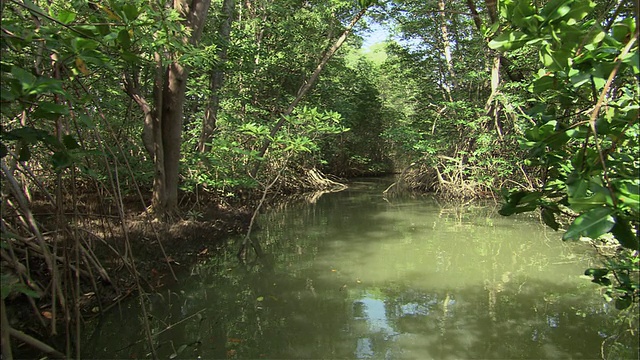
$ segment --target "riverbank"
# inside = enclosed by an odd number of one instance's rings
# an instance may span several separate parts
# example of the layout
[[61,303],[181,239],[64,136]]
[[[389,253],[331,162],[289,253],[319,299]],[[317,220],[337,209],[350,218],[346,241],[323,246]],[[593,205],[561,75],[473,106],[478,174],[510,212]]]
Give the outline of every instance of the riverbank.
[[151,199],[150,189],[126,192],[99,188],[97,192],[79,184],[66,184],[74,190],[53,196],[47,192],[13,191],[18,201],[3,209],[2,268],[2,290],[3,338],[5,358],[12,358],[12,351],[28,358],[46,355],[54,357],[73,356],[72,343],[79,343],[82,324],[108,311],[136,294],[158,292],[178,281],[177,275],[197,262],[218,255],[230,237],[248,232],[255,211],[294,193],[316,188],[328,192],[345,187],[313,168],[299,178],[282,177],[277,189],[267,187],[268,195],[262,191],[238,188],[226,191],[181,193],[178,211],[160,221],[149,213],[144,199]]
[[[233,203],[218,197],[200,198],[196,201],[185,200],[182,206],[187,210],[170,222],[158,222],[146,215],[144,207],[135,196],[123,197],[121,210],[101,197],[82,193],[75,209],[67,209],[59,215],[46,201],[32,201],[30,212],[44,246],[34,237],[20,236],[20,228],[7,231],[12,237],[2,238],[2,244],[8,255],[2,258],[2,295],[7,316],[6,331],[20,336],[12,336],[13,353],[22,358],[59,355],[76,325],[98,316],[139,292],[155,292],[177,280],[176,273],[189,268],[199,259],[215,256],[229,237],[246,232],[252,212],[249,204],[251,200]],[[5,223],[18,227],[20,217],[6,217]],[[58,352],[53,352],[36,339],[41,339]],[[49,267],[50,258],[55,260]]]

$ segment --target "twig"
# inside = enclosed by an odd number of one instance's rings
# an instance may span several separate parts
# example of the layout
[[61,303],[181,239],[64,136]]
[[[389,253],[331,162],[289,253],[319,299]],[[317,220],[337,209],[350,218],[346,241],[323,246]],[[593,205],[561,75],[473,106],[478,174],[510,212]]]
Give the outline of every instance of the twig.
[[52,357],[62,359],[66,357],[61,353],[50,346],[33,337],[13,328],[9,327],[9,332],[11,336],[19,340]]
[[622,62],[622,58],[628,54],[631,48],[635,43],[638,37],[638,33],[640,30],[636,29],[636,31],[632,37],[617,57],[615,65],[608,78],[602,90],[599,98],[590,117],[589,123],[594,136],[595,145],[598,152],[599,158],[603,168],[603,175],[605,180],[613,202],[613,206],[617,208],[617,199],[615,196],[610,180],[608,176],[608,172],[603,152],[597,137],[596,121],[598,117],[600,109],[604,103],[606,96],[613,81],[619,69]]
[[31,230],[34,234],[44,255],[45,261],[49,271],[53,271],[54,262],[52,261],[51,254],[49,251],[43,236],[33,215],[24,196],[21,191],[19,185],[7,167],[4,161],[0,162],[0,166],[10,186],[11,191],[15,197],[22,212],[22,217],[24,217]]
[[250,240],[252,244],[259,256],[262,255],[258,244],[250,238],[254,223],[257,216],[261,208],[264,203],[269,190],[277,181],[286,167],[289,159],[289,157],[287,157],[284,162],[284,163],[280,169],[271,183],[265,186],[262,196],[252,215],[247,232],[244,238],[238,253],[238,256],[240,256],[246,247],[247,244]]
[[166,328],[152,335],[155,337],[156,337],[165,332],[182,323],[205,311],[207,309],[201,309],[193,314],[173,324],[168,325]]

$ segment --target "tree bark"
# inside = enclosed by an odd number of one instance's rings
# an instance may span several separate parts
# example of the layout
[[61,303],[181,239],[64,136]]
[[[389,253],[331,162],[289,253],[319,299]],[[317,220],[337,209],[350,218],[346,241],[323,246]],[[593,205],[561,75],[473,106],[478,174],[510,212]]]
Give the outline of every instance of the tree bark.
[[[287,116],[289,116],[302,99],[315,84],[321,72],[328,62],[342,45],[355,25],[367,11],[368,7],[365,7],[359,11],[345,29],[342,34],[329,49],[325,54],[308,80],[302,84],[297,93],[297,96],[284,112],[279,120],[270,131],[270,135],[264,142],[257,156],[261,159],[267,153],[268,149],[272,142],[270,139],[275,137],[280,128],[284,125]],[[255,177],[260,167],[261,162],[257,162],[251,172],[251,176]]]
[[[140,107],[144,115],[145,121],[143,133],[143,141],[147,150],[152,155],[154,162],[154,181],[151,208],[159,219],[177,208],[181,138],[183,123],[183,110],[185,101],[186,87],[189,69],[173,59],[168,66],[163,66],[160,52],[155,52],[154,57],[156,64],[156,69],[153,92],[154,102],[153,106],[142,96],[135,78],[128,74],[124,75],[124,86],[127,93]],[[185,19],[184,24],[191,37],[183,36],[183,41],[195,45],[201,37],[211,0],[173,0],[173,7]],[[165,54],[172,59],[178,58],[178,54]]]
[[179,161],[181,154],[180,150],[181,144],[181,137],[183,122],[183,109],[185,100],[186,82],[189,70],[174,61],[167,67],[165,87],[163,93],[161,126],[162,140],[162,146],[164,150],[165,190],[165,197],[163,205],[165,211],[170,211],[177,207],[177,194],[179,175]]
[[445,14],[445,5],[444,0],[438,0],[438,4],[439,14],[441,22],[440,27],[442,37],[443,47],[443,51],[446,62],[448,73],[449,76],[445,77],[445,82],[444,86],[449,98],[449,101],[453,101],[452,97],[451,92],[455,87],[455,72],[453,67],[453,63],[446,19]]
[[[522,81],[523,77],[522,73],[515,71],[510,70],[511,62],[507,57],[500,56],[500,66],[504,71],[511,81]],[[467,6],[471,14],[477,30],[482,33],[482,21],[475,5],[474,0],[466,0]],[[490,10],[494,17],[492,18],[497,18],[497,7],[496,9]],[[492,6],[496,5],[494,2]],[[491,2],[488,3],[491,4]]]
[[156,65],[155,72],[155,76],[153,93],[155,104],[155,108],[153,114],[150,132],[152,133],[153,145],[154,173],[154,178],[152,200],[152,209],[156,209],[159,211],[165,207],[166,192],[164,150],[162,138],[161,113],[163,97],[164,81],[164,76],[165,70],[160,55],[157,51],[154,55]]
[[[501,56],[499,52],[493,50],[493,56],[494,54],[491,70],[491,93],[486,103],[485,107],[488,113],[491,113],[494,98],[497,93],[500,82],[500,70]],[[497,12],[497,4],[496,0],[485,0],[485,4],[489,15],[490,21],[492,25],[498,21]]]
[[494,55],[492,63],[490,84],[491,86],[491,93],[487,101],[486,106],[488,112],[496,94],[500,83],[500,68],[501,60],[500,62],[501,57],[498,52],[494,52]]

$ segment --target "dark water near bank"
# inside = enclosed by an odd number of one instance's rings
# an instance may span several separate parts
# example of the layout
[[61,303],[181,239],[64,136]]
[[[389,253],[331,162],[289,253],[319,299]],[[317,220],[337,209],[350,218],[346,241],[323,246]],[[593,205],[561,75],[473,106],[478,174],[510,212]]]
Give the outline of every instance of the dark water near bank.
[[[495,205],[442,205],[430,197],[387,201],[380,195],[389,182],[373,181],[354,182],[348,190],[274,208],[260,218],[260,229],[253,234],[263,245],[267,260],[247,265],[239,265],[233,245],[228,254],[203,261],[182,275],[179,285],[149,296],[149,323],[159,358],[317,359],[379,359],[600,358],[602,340],[614,331],[609,308],[603,302],[597,286],[582,276],[584,269],[597,263],[587,244],[561,242],[560,236],[530,217],[500,217]],[[150,358],[138,301],[132,301],[111,312],[99,323],[87,327],[83,352],[86,358]]]

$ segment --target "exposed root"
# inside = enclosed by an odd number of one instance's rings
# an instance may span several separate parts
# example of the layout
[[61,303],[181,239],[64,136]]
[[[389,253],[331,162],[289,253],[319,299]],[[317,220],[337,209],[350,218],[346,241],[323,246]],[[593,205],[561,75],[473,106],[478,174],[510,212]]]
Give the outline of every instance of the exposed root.
[[386,197],[399,196],[403,194],[419,192],[420,193],[430,192],[435,194],[444,199],[469,199],[481,197],[491,194],[491,190],[484,185],[470,178],[469,174],[474,170],[473,166],[464,163],[462,159],[457,159],[446,156],[437,156],[437,162],[430,161],[427,165],[426,161],[412,163],[399,174],[398,181],[391,185],[383,192]]
[[277,184],[279,192],[286,193],[302,193],[320,191],[327,191],[331,192],[344,190],[348,186],[342,183],[340,178],[331,178],[316,168],[307,169],[301,168],[296,169],[287,169],[287,171],[283,171]]
[[307,182],[307,187],[312,188],[317,190],[330,191],[340,191],[346,189],[347,185],[338,182],[330,179],[326,175],[316,168],[313,168],[306,171],[306,178],[301,181]]
[[[210,204],[201,213],[202,221],[182,221],[169,224],[154,222],[147,212],[140,216],[145,207],[144,203],[133,198],[123,198],[119,191],[96,182],[94,191],[89,190],[70,193],[61,184],[53,199],[49,193],[27,191],[33,180],[20,174],[3,159],[0,163],[0,180],[3,184],[0,202],[0,266],[3,292],[2,307],[3,317],[0,338],[3,358],[47,356],[52,357],[73,357],[81,353],[81,325],[129,295],[153,290],[168,281],[176,281],[172,266],[189,263],[202,254],[213,253],[228,234],[240,232],[246,227],[246,221],[233,211]],[[66,353],[61,355],[55,348],[64,348]],[[27,163],[20,163],[21,168],[28,169]],[[17,342],[26,345],[16,348]]]

